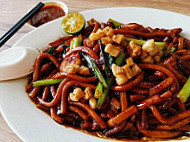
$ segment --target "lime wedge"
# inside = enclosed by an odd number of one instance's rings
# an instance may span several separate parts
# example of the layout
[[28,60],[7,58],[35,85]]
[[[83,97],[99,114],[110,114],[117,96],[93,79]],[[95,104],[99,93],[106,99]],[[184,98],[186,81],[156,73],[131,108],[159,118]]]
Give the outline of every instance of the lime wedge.
[[62,28],[66,33],[74,35],[75,34],[76,34],[82,30],[85,25],[85,20],[82,14],[78,13],[69,13],[68,15],[64,17],[61,24]]

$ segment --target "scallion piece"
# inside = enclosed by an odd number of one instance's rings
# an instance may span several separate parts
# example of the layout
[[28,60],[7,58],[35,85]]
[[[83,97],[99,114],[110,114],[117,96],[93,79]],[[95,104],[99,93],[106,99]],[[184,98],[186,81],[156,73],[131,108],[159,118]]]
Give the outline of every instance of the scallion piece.
[[179,97],[181,101],[185,103],[189,97],[190,95],[190,76],[188,79],[181,90],[180,91],[178,95],[178,97]]
[[56,84],[60,83],[63,79],[64,78],[60,79],[50,79],[40,80],[33,82],[33,86],[35,87],[44,86]]

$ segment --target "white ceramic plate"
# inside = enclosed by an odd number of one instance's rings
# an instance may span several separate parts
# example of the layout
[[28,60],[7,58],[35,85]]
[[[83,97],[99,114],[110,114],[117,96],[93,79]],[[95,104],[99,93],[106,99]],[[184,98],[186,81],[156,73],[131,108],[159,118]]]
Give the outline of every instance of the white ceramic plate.
[[[0,82],[0,106],[1,112],[3,116],[8,124],[13,130],[23,141],[30,142],[77,142],[81,141],[86,142],[100,142],[107,141],[111,142],[113,140],[107,140],[88,135],[78,131],[71,128],[67,128],[56,123],[50,117],[40,110],[36,108],[34,104],[30,101],[28,96],[25,92],[25,86],[27,82],[27,77],[19,79],[5,82]],[[136,22],[147,26],[163,28],[170,28],[181,27],[183,30],[183,36],[190,39],[190,17],[175,13],[166,11],[144,8],[126,7],[121,8],[109,8],[93,10],[81,12],[87,20],[91,19],[92,17],[102,22],[106,22],[110,18],[112,18],[123,23]],[[61,24],[61,18],[54,21],[50,22],[31,32],[18,41],[14,46],[27,46],[40,49],[46,47],[48,43],[64,35],[61,29],[60,22]],[[183,141],[189,141],[188,139]]]

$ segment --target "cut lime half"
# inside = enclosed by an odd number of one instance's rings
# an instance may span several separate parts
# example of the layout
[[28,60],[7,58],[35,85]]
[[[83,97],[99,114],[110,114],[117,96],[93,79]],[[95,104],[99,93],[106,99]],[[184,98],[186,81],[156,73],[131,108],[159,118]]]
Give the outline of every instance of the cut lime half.
[[69,13],[68,15],[64,17],[61,24],[62,28],[66,33],[74,35],[75,34],[76,34],[82,30],[85,25],[85,20],[82,14],[78,13]]

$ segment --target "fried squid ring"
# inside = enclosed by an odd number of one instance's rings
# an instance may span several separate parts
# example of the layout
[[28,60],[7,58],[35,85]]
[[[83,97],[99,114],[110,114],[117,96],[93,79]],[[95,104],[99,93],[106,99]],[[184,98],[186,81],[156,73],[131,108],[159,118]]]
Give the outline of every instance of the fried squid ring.
[[87,111],[92,117],[100,126],[103,130],[104,129],[107,127],[107,124],[101,119],[97,113],[86,104],[84,104],[80,102],[70,102],[71,105],[75,105],[80,107]]
[[112,86],[111,89],[115,91],[123,91],[130,90],[137,86],[144,78],[144,71],[143,71],[133,80],[129,81],[126,83],[122,85],[120,85]]
[[175,115],[168,118],[166,118],[163,116],[162,115],[159,111],[155,106],[151,106],[150,108],[152,111],[154,115],[161,123],[170,125],[180,120],[185,118],[190,117],[190,110],[185,111],[183,112],[179,112],[181,113],[175,114]]
[[98,80],[94,77],[84,77],[74,74],[72,74],[64,72],[60,72],[56,74],[51,78],[58,79],[68,77],[68,78],[78,81],[86,83],[85,82],[87,83],[88,82],[94,82]]
[[89,48],[84,46],[79,46],[81,47],[77,47],[69,51],[65,54],[64,58],[66,58],[73,54],[73,53],[82,52],[86,53],[87,54],[92,58],[95,60],[98,60],[99,58],[93,50]]
[[70,79],[67,78],[63,80],[60,84],[58,88],[55,96],[51,102],[46,102],[44,101],[40,98],[38,98],[38,101],[43,105],[47,107],[52,107],[56,105],[60,100],[62,94],[62,90],[65,85]]
[[61,107],[60,105],[61,108],[60,113],[62,114],[66,114],[67,110],[67,96],[69,95],[68,92],[69,87],[71,87],[73,85],[84,87],[91,87],[89,88],[94,89],[97,87],[95,85],[84,83],[73,80],[71,81],[70,81],[67,83],[65,85],[62,90],[61,101]]
[[127,119],[129,117],[134,114],[138,111],[136,106],[134,105],[132,105],[132,106],[128,108],[124,111],[120,113],[114,117],[110,119],[109,119],[107,123],[108,123],[109,127],[112,127],[119,124],[123,121]]
[[137,65],[140,66],[138,67],[145,69],[157,70],[162,72],[168,76],[168,77],[172,77],[174,80],[177,86],[177,91],[179,91],[180,87],[177,79],[173,73],[169,70],[166,68],[162,66],[153,64],[148,64],[142,63]]
[[40,69],[40,62],[43,60],[41,59],[47,58],[53,62],[56,66],[58,69],[59,67],[59,63],[57,59],[52,55],[47,53],[42,53],[36,60],[34,65],[33,80],[34,81],[38,80],[39,79]]

